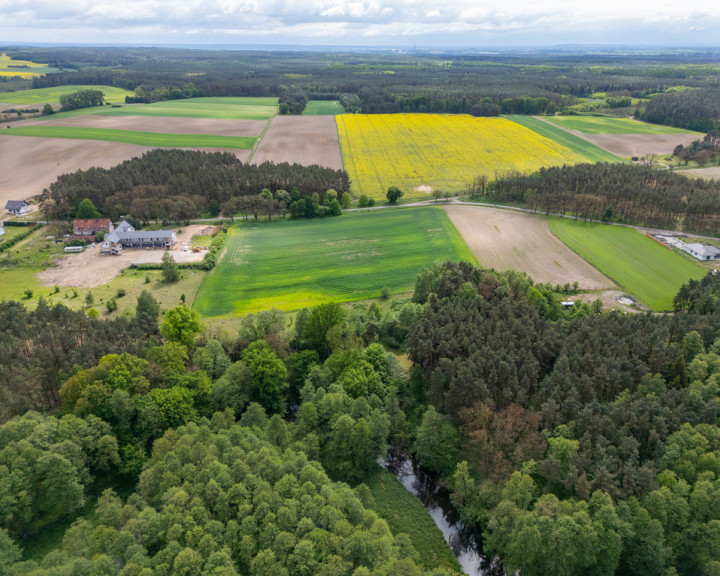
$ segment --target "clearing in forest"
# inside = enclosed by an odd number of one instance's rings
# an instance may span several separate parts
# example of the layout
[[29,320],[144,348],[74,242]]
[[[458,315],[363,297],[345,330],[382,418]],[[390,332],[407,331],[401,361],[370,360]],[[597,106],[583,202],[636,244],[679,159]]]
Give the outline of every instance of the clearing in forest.
[[345,110],[339,101],[330,101],[312,100],[307,102],[306,108],[303,113],[305,115],[335,115],[344,114]]
[[551,222],[551,231],[574,251],[607,275],[627,292],[656,311],[672,310],[672,300],[682,285],[691,279],[700,280],[705,274],[703,267],[659,244],[632,228],[614,225],[582,222],[564,218],[552,217]]
[[271,222],[247,222],[230,229],[224,253],[214,270],[205,278],[194,302],[194,308],[204,316],[236,316],[276,307],[285,310],[294,310],[331,301],[343,302],[378,297],[385,286],[390,294],[413,290],[416,275],[424,268],[439,260],[474,260],[465,243],[441,208],[426,207],[415,209],[352,213],[333,218]]
[[252,164],[261,164],[266,162],[298,164],[309,166],[314,164],[332,169],[339,170],[343,168],[338,139],[337,125],[334,116],[276,116],[272,120],[267,131],[259,143],[252,160]]
[[614,283],[598,270],[572,251],[551,232],[549,218],[515,211],[489,207],[465,205],[448,205],[445,209],[452,222],[458,230],[481,266],[503,271],[511,269],[526,272],[535,282],[558,284],[578,282],[580,287],[593,290],[613,287]]
[[491,177],[497,172],[535,170],[543,166],[572,164],[584,161],[583,157],[558,143],[504,118],[477,118],[466,115],[413,114],[380,114],[374,115],[348,114],[337,116],[339,136],[345,168],[351,177],[353,194],[383,199],[389,186],[396,186],[402,189],[407,197],[425,197],[434,189],[456,193],[465,192],[469,181],[481,174]]

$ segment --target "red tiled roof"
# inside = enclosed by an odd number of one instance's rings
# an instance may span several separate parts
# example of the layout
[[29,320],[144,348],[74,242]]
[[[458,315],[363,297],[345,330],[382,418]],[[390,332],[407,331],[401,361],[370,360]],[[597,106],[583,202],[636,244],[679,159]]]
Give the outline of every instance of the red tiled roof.
[[103,230],[109,230],[111,225],[111,220],[107,218],[103,219],[96,219],[74,220],[73,223],[73,231],[84,231],[95,232]]

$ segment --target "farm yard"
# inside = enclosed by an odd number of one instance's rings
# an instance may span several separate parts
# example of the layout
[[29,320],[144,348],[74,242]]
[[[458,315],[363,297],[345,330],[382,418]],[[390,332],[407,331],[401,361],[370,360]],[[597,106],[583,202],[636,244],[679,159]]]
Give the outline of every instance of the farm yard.
[[548,117],[546,121],[558,126],[612,153],[625,158],[639,157],[651,154],[665,155],[670,154],[678,144],[686,145],[697,139],[702,137],[702,134],[682,129],[651,124],[628,118],[617,118],[582,116],[559,117]]
[[479,206],[449,205],[444,208],[480,265],[502,271],[512,269],[525,272],[535,281],[554,285],[577,282],[582,289],[594,290],[612,287],[615,283],[571,250],[551,232],[549,218],[510,210]]
[[306,165],[316,164],[325,167],[339,170],[343,168],[338,139],[338,134],[335,116],[276,116],[272,120],[267,131],[260,141],[252,160],[253,164],[260,164],[267,161],[278,163],[285,162]]
[[350,175],[353,195],[364,194],[372,198],[384,198],[387,187],[396,186],[403,190],[407,197],[424,197],[433,189],[458,193],[466,189],[468,181],[481,174],[492,177],[495,173],[514,170],[529,171],[544,166],[583,162],[586,158],[556,142],[505,118],[477,118],[463,115],[407,114],[363,115],[338,115],[338,129],[345,168]]
[[705,274],[705,269],[699,265],[658,244],[634,229],[621,226],[581,222],[565,218],[552,217],[551,222],[551,231],[570,248],[613,280],[627,292],[654,310],[659,311],[672,310],[672,301],[680,286],[691,279],[700,280]]
[[416,273],[438,260],[475,260],[442,208],[428,207],[403,210],[353,213],[321,221],[290,221],[272,224],[243,224],[230,229],[225,252],[217,266],[204,280],[194,302],[194,307],[201,315],[213,317],[242,315],[274,307],[286,310],[294,310],[330,301],[350,301],[379,297],[384,286],[392,294],[413,290]]

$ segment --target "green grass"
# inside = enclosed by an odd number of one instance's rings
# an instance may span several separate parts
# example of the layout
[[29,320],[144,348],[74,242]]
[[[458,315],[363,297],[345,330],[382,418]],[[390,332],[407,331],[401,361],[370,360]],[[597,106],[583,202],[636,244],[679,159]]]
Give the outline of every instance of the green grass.
[[223,97],[206,97],[181,100],[164,101],[151,104],[135,104],[118,107],[93,108],[93,113],[104,115],[123,115],[165,117],[176,117],[222,119],[249,119],[266,120],[276,115],[278,110],[278,98]]
[[615,225],[587,223],[561,218],[551,218],[551,231],[573,250],[621,286],[626,292],[657,311],[672,310],[672,299],[682,285],[692,279],[700,280],[705,274],[703,267],[663,247],[634,229]]
[[307,103],[304,113],[304,115],[333,115],[344,114],[345,110],[339,101],[324,101],[312,100]]
[[450,571],[461,572],[461,567],[451,550],[445,542],[441,532],[428,513],[419,499],[403,487],[401,483],[390,473],[384,470],[380,470],[365,482],[370,489],[375,500],[377,513],[386,520],[393,534],[405,533],[409,536],[414,547],[420,556],[420,563],[427,569],[443,568]]
[[509,115],[505,117],[539,134],[553,140],[575,152],[583,156],[590,162],[622,162],[621,158],[593,144],[558,127],[537,118],[531,116],[517,115]]
[[28,136],[35,137],[92,140],[118,142],[155,147],[179,147],[252,149],[256,139],[252,137],[239,137],[198,134],[173,134],[112,129],[80,127],[42,126],[15,126],[10,129],[0,131],[0,136]]
[[655,134],[659,135],[666,134],[701,134],[699,133],[677,128],[648,123],[630,118],[616,118],[596,116],[556,116],[546,118],[551,122],[564,128],[578,131],[587,134]]
[[126,94],[131,96],[135,93],[115,87],[107,86],[75,85],[47,88],[35,89],[4,93],[0,93],[0,102],[15,104],[34,104],[59,102],[60,96],[86,89],[99,90],[104,93],[106,102],[124,102]]
[[285,310],[295,310],[330,301],[345,302],[378,297],[384,286],[393,294],[412,290],[418,272],[435,261],[449,259],[475,261],[463,240],[442,209],[428,207],[371,212],[347,213],[339,217],[308,221],[302,220],[267,223],[245,223],[230,229],[225,252],[217,266],[205,279],[196,297],[194,307],[201,314],[209,317],[239,315],[275,307]]

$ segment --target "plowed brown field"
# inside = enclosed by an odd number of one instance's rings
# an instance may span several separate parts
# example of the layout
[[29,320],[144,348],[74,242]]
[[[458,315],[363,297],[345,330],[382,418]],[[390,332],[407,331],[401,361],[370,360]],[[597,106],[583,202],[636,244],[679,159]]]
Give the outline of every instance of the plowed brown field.
[[550,231],[549,221],[541,216],[488,207],[466,205],[449,205],[444,208],[480,265],[502,271],[512,269],[526,272],[535,282],[561,284],[577,282],[582,288],[591,290],[613,287],[613,282],[571,250]]

